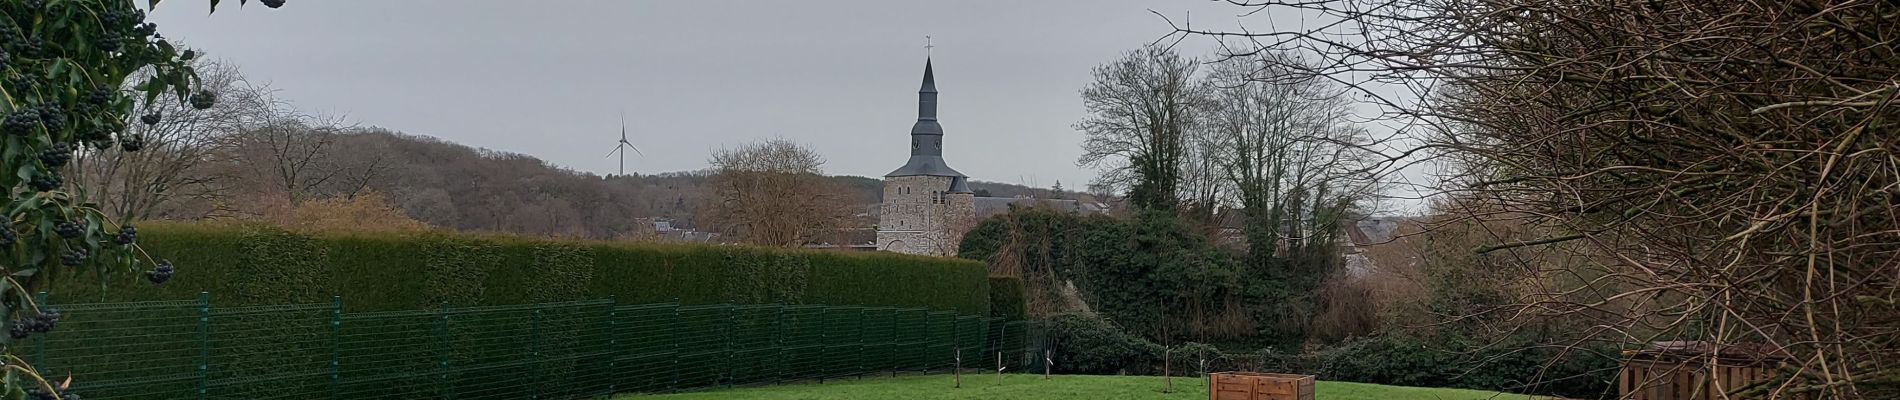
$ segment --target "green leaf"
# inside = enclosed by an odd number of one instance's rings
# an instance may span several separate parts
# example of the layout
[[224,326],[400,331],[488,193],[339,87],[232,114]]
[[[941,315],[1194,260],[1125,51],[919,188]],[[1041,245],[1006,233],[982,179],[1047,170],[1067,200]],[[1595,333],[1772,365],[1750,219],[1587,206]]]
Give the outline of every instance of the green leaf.
[[100,238],[105,234],[103,230],[104,223],[100,213],[94,212],[85,212],[84,218],[87,223],[87,230],[84,236],[89,252],[97,254],[101,246]]
[[22,213],[29,209],[38,208],[43,201],[43,198],[39,196],[30,196],[16,203],[6,216],[0,216],[0,218],[10,218],[10,216]]
[[150,77],[143,83],[141,88],[146,95],[145,102],[149,104],[155,101],[158,95],[162,93],[165,88],[161,81],[159,76],[155,75]]
[[39,268],[26,268],[15,271],[11,274],[12,276],[22,278],[32,277],[34,275],[39,271]]

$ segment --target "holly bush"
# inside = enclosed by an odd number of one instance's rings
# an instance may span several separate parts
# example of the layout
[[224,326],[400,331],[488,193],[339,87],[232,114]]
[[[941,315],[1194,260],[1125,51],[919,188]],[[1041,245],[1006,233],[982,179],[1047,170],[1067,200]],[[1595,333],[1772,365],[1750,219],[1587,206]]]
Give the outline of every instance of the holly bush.
[[[0,224],[0,304],[5,318],[0,320],[10,335],[0,336],[0,345],[4,345],[4,398],[10,400],[77,400],[78,395],[64,392],[71,379],[53,382],[15,354],[14,342],[55,328],[60,312],[36,303],[32,295],[58,277],[89,273],[102,281],[114,271],[143,272],[147,280],[161,284],[175,272],[168,261],[153,258],[137,244],[137,233],[129,221],[109,221],[81,190],[69,190],[60,173],[76,152],[139,151],[145,147],[144,139],[125,130],[129,123],[158,124],[165,116],[157,114],[131,116],[137,95],[149,102],[160,96],[174,96],[198,109],[210,108],[216,100],[209,92],[198,90],[198,79],[189,62],[197,55],[165,39],[134,0],[8,0],[0,3],[0,188],[6,188],[6,224]],[[272,8],[283,6],[283,0],[259,0]],[[160,0],[150,0],[146,8],[156,7]],[[214,11],[220,0],[209,0]]]

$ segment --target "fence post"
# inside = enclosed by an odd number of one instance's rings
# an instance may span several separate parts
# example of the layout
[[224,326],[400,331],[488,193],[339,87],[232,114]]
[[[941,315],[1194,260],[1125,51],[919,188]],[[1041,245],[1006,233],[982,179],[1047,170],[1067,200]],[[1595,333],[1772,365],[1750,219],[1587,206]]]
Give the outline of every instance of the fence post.
[[818,361],[816,362],[817,368],[816,375],[820,384],[824,383],[826,376],[826,364],[825,359],[829,356],[831,343],[829,340],[829,327],[827,323],[829,321],[826,316],[830,311],[830,307],[822,307],[817,309],[818,316],[814,319],[820,333],[820,341],[817,347],[816,356]]
[[866,343],[865,339],[867,335],[866,321],[866,309],[861,307],[858,310],[858,329],[857,350],[854,359],[857,364],[857,379],[861,380],[868,368],[865,362],[866,352]]
[[901,309],[893,308],[891,314],[891,338],[889,370],[893,378],[896,377],[898,372],[901,368],[901,363],[898,354],[903,342],[900,339],[898,332],[903,331],[903,328],[899,325]]
[[733,304],[725,304],[724,306],[728,321],[725,325],[725,329],[722,335],[724,340],[723,347],[723,352],[726,356],[726,364],[728,368],[724,377],[725,379],[727,388],[732,388],[734,379],[735,359],[735,353],[733,347],[734,326],[736,325],[738,306]]
[[[671,368],[672,378],[668,388],[668,393],[677,392],[678,387],[680,350],[680,340],[673,337],[672,342],[673,350],[671,354],[673,368]],[[680,322],[680,310],[679,297],[673,298],[673,322],[670,326],[677,326]]]
[[1173,393],[1172,388],[1171,360],[1172,358],[1172,348],[1166,348],[1164,351],[1164,368],[1163,372],[1164,376],[1164,384],[1165,384],[1163,393]]
[[340,296],[333,296],[332,302],[331,325],[332,344],[330,366],[330,372],[332,399],[340,399],[341,386],[340,381],[340,360],[341,338],[340,330],[342,323],[342,306]]
[[199,400],[205,400],[208,396],[209,360],[210,354],[210,324],[211,320],[209,298],[209,292],[201,292],[198,299],[199,307],[199,338],[200,352],[197,364],[197,390]]
[[436,379],[435,378],[436,388],[441,399],[446,400],[452,400],[453,391],[449,381],[450,367],[450,351],[448,346],[449,324],[448,304],[444,302],[439,305],[433,341],[438,360]]
[[923,351],[925,355],[923,362],[920,363],[921,373],[926,375],[930,372],[930,368],[933,361],[934,357],[929,350],[934,343],[933,333],[931,329],[932,323],[932,319],[928,310],[923,310],[923,319],[924,339]]
[[531,399],[539,399],[542,383],[546,381],[541,375],[542,350],[540,329],[542,313],[540,305],[536,304],[531,313],[530,330],[530,370],[529,374],[531,378]]
[[1002,379],[1001,375],[1004,369],[1003,354],[1006,349],[1007,341],[1007,329],[1008,323],[1006,320],[998,319],[992,324],[998,327],[998,331],[994,345],[994,349],[997,359],[997,365],[998,383],[1002,384]]
[[961,388],[961,363],[962,359],[961,350],[961,346],[956,347],[955,360],[953,367],[953,374],[955,378],[955,388]]
[[617,367],[617,361],[620,356],[621,348],[618,341],[617,316],[617,296],[610,294],[608,298],[609,304],[608,309],[607,326],[608,348],[606,352],[608,360],[608,383],[607,394],[616,393],[619,374]]
[[785,369],[788,363],[786,355],[785,344],[786,329],[784,316],[787,306],[783,303],[778,303],[776,307],[775,325],[774,332],[772,336],[772,342],[777,354],[775,365],[773,369],[773,384],[779,384],[783,382],[783,378],[786,373]]
[[[37,336],[34,341],[35,347],[33,365],[45,367],[45,343],[52,332],[45,332]],[[44,291],[40,291],[35,296],[35,301],[43,311],[51,306],[48,300],[48,293]]]

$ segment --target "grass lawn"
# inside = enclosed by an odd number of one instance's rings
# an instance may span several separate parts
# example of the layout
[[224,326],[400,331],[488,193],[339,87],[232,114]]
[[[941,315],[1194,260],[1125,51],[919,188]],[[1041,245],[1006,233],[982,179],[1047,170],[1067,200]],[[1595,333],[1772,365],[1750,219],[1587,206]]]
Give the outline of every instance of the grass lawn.
[[[702,400],[725,399],[790,400],[836,399],[841,400],[948,400],[952,399],[1017,400],[1130,400],[1138,399],[1207,400],[1204,382],[1194,378],[1174,378],[1174,393],[1163,394],[1163,377],[1097,376],[1058,376],[1046,381],[1035,375],[1006,375],[1000,384],[995,376],[965,376],[963,389],[952,388],[953,378],[947,374],[839,381],[823,384],[804,384],[696,392],[683,394],[619,397],[615,400]],[[1543,399],[1538,397],[1459,389],[1413,388],[1342,382],[1318,382],[1316,400],[1403,400],[1407,399],[1448,400],[1472,400],[1481,399],[1520,400]]]

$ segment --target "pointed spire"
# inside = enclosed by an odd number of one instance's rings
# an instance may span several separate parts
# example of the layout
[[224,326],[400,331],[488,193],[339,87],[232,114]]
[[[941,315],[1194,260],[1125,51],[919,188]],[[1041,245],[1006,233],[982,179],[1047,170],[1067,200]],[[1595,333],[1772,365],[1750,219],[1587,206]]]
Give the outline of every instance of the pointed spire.
[[930,58],[927,57],[926,66],[924,73],[922,85],[919,93],[935,93],[937,92],[934,81],[934,74]]
[[919,94],[918,123],[913,127],[912,134],[929,134],[942,135],[942,128],[936,124],[937,115],[937,100],[938,94],[934,80],[934,73],[931,60],[927,57],[926,66]]
[[[942,158],[944,130],[937,120],[937,94],[932,63],[927,56],[923,80],[919,93],[918,118],[910,131],[911,141],[910,158],[906,165],[886,175],[887,177],[902,176],[930,176],[963,177],[964,175],[947,166]],[[952,193],[962,193],[956,189],[968,189],[957,185],[953,182]]]

